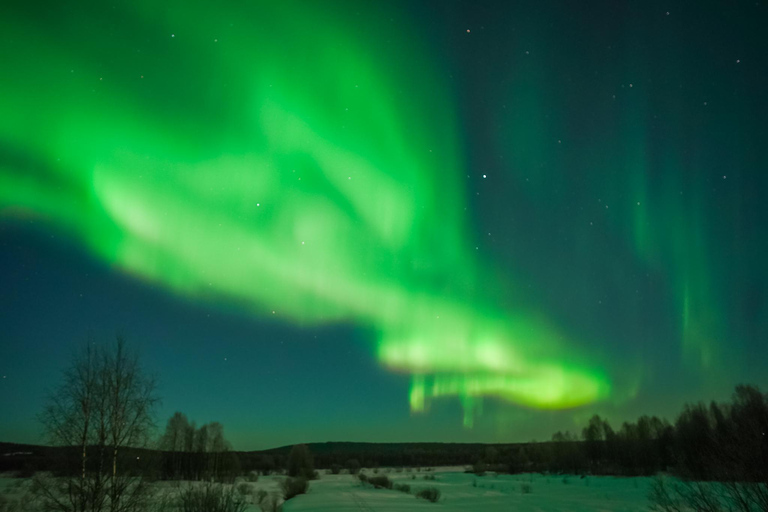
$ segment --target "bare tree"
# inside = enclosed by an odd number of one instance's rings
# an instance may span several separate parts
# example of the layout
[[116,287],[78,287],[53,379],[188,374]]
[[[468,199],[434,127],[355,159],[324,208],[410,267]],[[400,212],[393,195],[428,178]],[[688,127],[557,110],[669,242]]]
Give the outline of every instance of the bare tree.
[[176,412],[168,421],[166,427],[165,432],[160,441],[160,445],[163,450],[170,453],[170,467],[166,468],[167,476],[174,478],[179,478],[182,472],[183,452],[187,452],[191,451],[191,441],[187,440],[190,427],[188,419],[182,412]]
[[141,477],[136,475],[136,468],[122,467],[120,456],[126,447],[140,448],[148,445],[153,424],[152,411],[158,401],[155,391],[155,382],[142,371],[137,356],[128,352],[124,340],[120,336],[112,347],[104,348],[90,342],[74,356],[70,365],[65,371],[62,385],[53,393],[40,417],[50,444],[67,448],[58,479],[38,478],[35,487],[42,506],[45,510],[67,512],[103,511],[125,512],[139,509],[146,490]]
[[292,477],[303,477],[307,479],[314,479],[315,477],[313,457],[306,444],[299,444],[292,447],[288,457],[288,474]]

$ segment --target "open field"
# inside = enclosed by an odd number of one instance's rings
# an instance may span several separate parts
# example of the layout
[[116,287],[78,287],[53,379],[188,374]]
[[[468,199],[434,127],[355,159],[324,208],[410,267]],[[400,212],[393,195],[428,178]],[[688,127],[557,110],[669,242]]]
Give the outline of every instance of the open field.
[[[351,511],[370,512],[427,511],[433,510],[498,512],[511,510],[523,512],[627,512],[648,510],[647,494],[651,479],[639,477],[629,478],[590,476],[583,478],[576,476],[530,474],[498,475],[491,473],[481,477],[463,472],[463,468],[438,468],[433,472],[400,472],[381,470],[378,475],[386,474],[395,484],[406,484],[410,486],[410,495],[396,490],[376,489],[369,485],[363,486],[356,477],[346,474],[334,475],[322,474],[320,479],[311,482],[309,492],[289,500],[283,507],[283,512],[324,512]],[[4,475],[0,480],[0,492],[7,498],[20,498],[31,484],[30,479],[15,479]],[[279,482],[286,477],[271,475],[260,477],[258,482],[249,483],[255,493],[262,489],[274,496],[279,496]],[[436,504],[414,497],[418,489],[434,487],[440,490],[441,498]],[[154,485],[160,494],[166,494],[187,483],[160,482]],[[256,503],[250,503],[246,512],[257,512],[261,509]],[[436,480],[424,480],[426,475],[434,475]],[[374,477],[370,469],[367,474]]]
[[[295,497],[284,505],[284,512],[310,512],[353,511],[378,512],[446,510],[495,512],[512,510],[537,512],[562,511],[602,511],[623,512],[648,510],[647,492],[650,478],[581,477],[556,475],[544,476],[537,474],[477,476],[463,472],[463,468],[439,468],[434,472],[436,480],[424,480],[425,473],[387,473],[394,482],[411,485],[411,494],[390,490],[363,487],[349,475],[323,475],[320,480],[312,482],[308,494]],[[414,497],[415,492],[424,487],[437,487],[441,493],[441,499],[435,504]]]

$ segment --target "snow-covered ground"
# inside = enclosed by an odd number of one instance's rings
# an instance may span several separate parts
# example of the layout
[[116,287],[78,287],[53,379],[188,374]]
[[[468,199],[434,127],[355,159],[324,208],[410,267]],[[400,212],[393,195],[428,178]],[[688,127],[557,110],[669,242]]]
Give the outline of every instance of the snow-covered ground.
[[[358,479],[348,474],[337,475],[321,474],[321,478],[310,483],[309,493],[293,498],[284,504],[282,512],[338,512],[349,511],[372,512],[450,511],[475,512],[594,512],[622,512],[649,511],[647,496],[651,478],[587,477],[531,474],[517,475],[497,475],[490,473],[482,477],[462,472],[464,468],[438,468],[432,472],[381,470],[377,475],[386,475],[396,484],[408,484],[411,489],[410,495],[396,490],[377,489],[361,485]],[[0,475],[0,493],[7,499],[21,499],[30,486],[30,479],[14,479],[7,475]],[[280,494],[279,482],[286,477],[269,475],[260,477],[258,482],[249,484],[255,493],[262,489],[277,499]],[[417,491],[426,487],[436,487],[442,494],[437,504],[414,497]],[[190,483],[161,482],[154,484],[158,496],[176,491]],[[250,503],[245,512],[262,512],[258,504]],[[436,480],[424,480],[426,475],[434,475]],[[375,476],[370,470],[365,474]]]
[[[411,485],[411,494],[362,486],[349,475],[322,475],[320,480],[311,482],[308,494],[298,496],[285,503],[283,512],[314,512],[361,511],[368,512],[427,511],[431,510],[479,512],[513,511],[528,512],[587,512],[615,512],[648,511],[647,493],[651,478],[632,478],[560,476],[544,476],[537,474],[513,475],[488,475],[481,477],[465,473],[459,468],[439,468],[434,472],[436,480],[424,480],[425,473],[386,473],[394,482]],[[437,487],[441,492],[441,498],[436,504],[415,498],[414,493],[425,487]]]

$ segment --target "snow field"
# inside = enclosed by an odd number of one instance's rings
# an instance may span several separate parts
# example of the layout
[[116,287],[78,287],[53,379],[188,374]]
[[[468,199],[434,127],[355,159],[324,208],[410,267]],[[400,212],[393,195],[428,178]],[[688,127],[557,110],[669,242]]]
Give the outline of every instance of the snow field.
[[[515,475],[497,475],[490,473],[482,477],[462,472],[463,468],[439,468],[433,473],[384,473],[395,483],[403,483],[411,486],[411,493],[361,486],[355,477],[348,475],[322,475],[320,480],[311,482],[308,494],[295,497],[284,504],[283,512],[320,512],[343,511],[379,512],[441,511],[494,512],[510,511],[531,512],[622,512],[648,511],[647,494],[651,478],[587,477],[531,474]],[[423,487],[437,487],[441,492],[440,502],[434,503],[415,498],[415,493]],[[424,474],[435,474],[435,480],[424,480]]]

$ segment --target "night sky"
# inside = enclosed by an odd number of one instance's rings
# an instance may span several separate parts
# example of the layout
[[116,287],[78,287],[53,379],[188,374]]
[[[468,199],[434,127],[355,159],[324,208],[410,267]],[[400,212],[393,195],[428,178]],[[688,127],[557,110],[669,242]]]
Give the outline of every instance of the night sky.
[[548,439],[556,430],[579,430],[595,412],[617,425],[645,413],[673,418],[685,401],[726,398],[738,382],[768,387],[768,39],[766,2],[555,1],[351,1],[112,2],[11,2],[0,6],[0,441],[43,442],[36,416],[75,349],[91,339],[107,342],[123,334],[159,382],[159,425],[178,409],[199,424],[218,420],[237,450],[319,441],[429,441],[504,442]]

